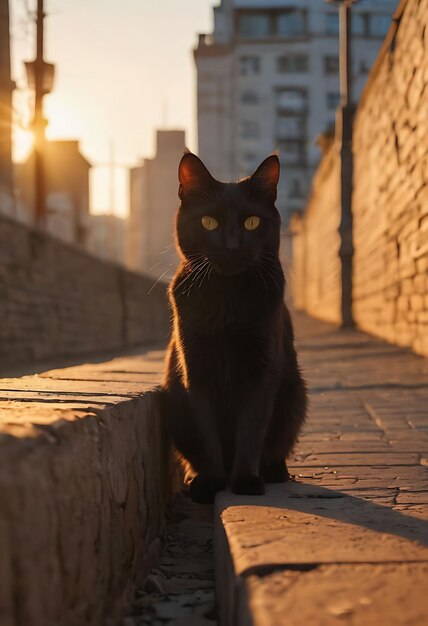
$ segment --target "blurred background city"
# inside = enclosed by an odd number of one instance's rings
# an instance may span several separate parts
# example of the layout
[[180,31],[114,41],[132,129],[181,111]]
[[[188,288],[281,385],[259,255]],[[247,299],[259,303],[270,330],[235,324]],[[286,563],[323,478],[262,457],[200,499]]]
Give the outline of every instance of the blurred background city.
[[[54,236],[137,271],[159,276],[173,257],[170,250],[173,216],[177,206],[177,162],[186,146],[200,155],[215,176],[224,181],[247,176],[270,152],[278,150],[283,168],[278,204],[286,228],[293,212],[304,209],[315,168],[334,134],[336,110],[340,103],[339,74],[339,14],[337,4],[316,0],[286,1],[223,0],[217,7],[211,0],[164,0],[155,3],[69,0],[1,0],[1,196],[0,211],[30,225],[38,223]],[[352,80],[354,99],[358,99],[392,19],[396,0],[360,0],[352,10]],[[42,63],[39,103],[35,118],[35,73]],[[34,137],[38,130],[42,166],[36,170]],[[42,178],[42,197],[38,196],[35,172]],[[37,28],[44,30],[37,54]]]
[[423,0],[224,0],[216,4],[209,0],[161,0],[157,3],[54,0],[0,0],[0,213],[7,218],[130,271],[162,282],[171,279],[177,263],[173,240],[174,218],[177,207],[177,164],[186,147],[197,153],[217,179],[228,181],[248,176],[267,155],[277,150],[282,166],[277,205],[283,219],[282,252],[294,305],[318,317],[348,327],[356,325],[387,340],[428,354],[426,208],[427,171],[426,4]]

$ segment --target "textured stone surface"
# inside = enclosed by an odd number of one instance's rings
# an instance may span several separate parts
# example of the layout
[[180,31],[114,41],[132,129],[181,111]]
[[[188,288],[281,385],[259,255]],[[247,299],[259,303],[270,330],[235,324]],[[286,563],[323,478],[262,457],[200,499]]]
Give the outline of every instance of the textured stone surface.
[[428,561],[428,362],[402,349],[398,349],[358,332],[340,332],[327,323],[296,315],[298,343],[302,366],[310,386],[311,411],[306,427],[288,467],[297,479],[287,484],[268,485],[265,497],[236,496],[226,491],[219,495],[216,502],[216,566],[220,624],[305,625],[311,623],[329,626],[341,623],[360,625],[383,624],[424,626],[428,619],[428,603],[425,591]]
[[152,344],[158,341],[165,342],[168,334],[168,313],[165,296],[165,287],[161,283],[152,289],[155,281],[146,277],[126,271],[119,266],[95,258],[81,251],[2,216],[0,223],[0,374],[6,375],[14,368],[32,365],[36,362],[49,361],[80,355],[117,350],[143,344]]
[[170,450],[157,407],[156,392],[152,391],[155,377],[159,380],[163,362],[162,351],[153,351],[143,355],[119,358],[107,362],[46,372],[13,380],[0,379],[0,621],[3,626],[74,626],[107,624],[107,617],[114,618],[129,587],[148,573],[156,557],[171,480]]
[[340,323],[340,303],[341,295],[339,251],[340,241],[338,230],[340,222],[340,157],[338,147],[335,143],[321,162],[313,178],[311,192],[306,209],[304,220],[293,218],[291,228],[293,233],[292,246],[292,270],[289,283],[291,288],[294,306],[299,309],[305,309],[309,313],[332,322]]
[[355,253],[354,258],[354,313],[356,321],[361,328],[402,346],[410,346],[419,353],[428,355],[428,77],[428,56],[426,52],[426,31],[428,27],[428,6],[426,1],[407,0],[397,30],[390,44],[386,49],[359,107],[355,123],[354,142],[355,159],[353,208]]
[[194,504],[186,493],[180,492],[173,498],[167,513],[167,522],[163,547],[159,562],[141,586],[137,588],[131,605],[118,626],[135,626],[167,624],[169,626],[216,626],[214,588],[213,530],[213,506]]
[[[408,0],[401,3],[397,18],[370,76],[358,107],[354,125],[354,172],[352,205],[354,254],[353,265],[353,316],[359,327],[392,343],[410,347],[418,353],[428,356],[428,57],[427,53],[428,7],[426,0]],[[334,144],[322,161],[315,175],[312,192],[303,220],[295,219],[293,226],[293,278],[291,285],[296,306],[326,320],[339,322],[340,298],[338,224],[339,170],[338,147]]]
[[427,581],[428,563],[407,563],[383,565],[343,565],[319,566],[305,572],[287,571],[275,572],[263,577],[249,576],[248,584],[251,601],[251,611],[254,617],[254,623],[266,626],[306,626],[311,623],[320,626],[336,626],[347,624],[358,626],[378,626],[383,623],[392,626],[423,626],[427,619],[427,607],[423,600],[423,581]]

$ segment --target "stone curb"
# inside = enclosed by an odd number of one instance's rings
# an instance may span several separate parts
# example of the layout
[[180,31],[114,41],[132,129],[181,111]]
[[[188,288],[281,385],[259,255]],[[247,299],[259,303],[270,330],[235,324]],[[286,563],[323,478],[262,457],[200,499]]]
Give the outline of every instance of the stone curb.
[[73,626],[113,624],[133,584],[142,580],[152,567],[160,549],[160,535],[171,485],[170,447],[158,412],[157,393],[153,388],[152,375],[159,375],[164,354],[157,352],[146,355],[116,359],[110,362],[58,370],[40,375],[0,381],[0,623],[4,626]]
[[267,486],[265,496],[237,496],[229,492],[218,493],[215,506],[215,538],[214,549],[218,616],[220,626],[339,626],[345,624],[356,626],[425,626],[428,622],[426,583],[428,576],[428,414],[427,360],[354,331],[340,332],[333,326],[295,313],[300,360],[309,384],[311,411],[298,445],[289,463],[291,473],[296,475],[296,481]]

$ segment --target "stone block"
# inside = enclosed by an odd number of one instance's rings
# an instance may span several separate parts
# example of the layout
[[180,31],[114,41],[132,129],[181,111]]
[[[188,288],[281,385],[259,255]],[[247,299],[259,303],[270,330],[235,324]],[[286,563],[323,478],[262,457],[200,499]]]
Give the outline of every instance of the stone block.
[[[2,624],[13,626],[96,626],[107,623],[114,623],[133,584],[144,576],[153,565],[153,549],[163,528],[165,509],[173,481],[173,467],[169,444],[150,372],[156,372],[159,382],[164,353],[157,352],[84,366],[49,372],[35,376],[0,381],[0,536],[1,556],[0,615]],[[114,371],[121,372],[122,380],[110,381]],[[148,373],[129,383],[135,371]]]
[[422,311],[424,307],[424,302],[423,297],[421,294],[417,293],[410,296],[410,305],[412,310],[418,312],[418,311]]
[[415,294],[420,294],[424,295],[427,291],[427,278],[424,274],[419,274],[414,278],[413,283],[413,290]]

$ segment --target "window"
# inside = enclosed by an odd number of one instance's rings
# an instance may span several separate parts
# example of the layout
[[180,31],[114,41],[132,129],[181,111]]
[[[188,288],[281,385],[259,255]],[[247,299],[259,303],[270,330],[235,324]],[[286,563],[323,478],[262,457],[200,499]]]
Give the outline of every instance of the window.
[[299,164],[305,162],[305,146],[303,141],[284,141],[280,143],[280,155],[281,161],[285,164]]
[[338,36],[339,34],[339,18],[338,13],[329,13],[325,15],[326,20],[325,24],[326,28],[326,34],[329,35]]
[[257,155],[253,152],[245,151],[247,152],[243,152],[242,156],[242,160],[246,163],[248,164],[252,164],[256,161],[257,157]]
[[262,38],[270,35],[271,27],[271,23],[269,14],[259,13],[253,13],[245,14],[246,13],[238,15],[238,32],[241,37],[250,38]]
[[302,199],[305,195],[305,193],[302,184],[301,180],[297,178],[292,178],[290,182],[289,190],[288,193],[288,197],[291,198]]
[[246,104],[254,105],[259,103],[259,97],[258,93],[249,90],[247,91],[242,92],[241,97],[241,103]]
[[360,60],[359,65],[359,73],[362,74],[368,74],[370,70],[370,65],[367,60]]
[[280,13],[277,18],[276,23],[276,34],[288,37],[300,36],[305,34],[307,29],[306,24],[306,14],[304,11],[296,9],[290,9]]
[[337,75],[339,71],[339,57],[335,56],[325,56],[324,59],[324,70],[325,74],[330,75],[332,74]]
[[241,122],[241,137],[245,139],[259,139],[259,125],[257,121],[251,121],[247,120],[246,122],[245,120]]
[[367,36],[368,15],[360,13],[353,13],[351,19],[351,30],[353,36]]
[[260,58],[255,56],[247,56],[239,58],[239,68],[241,76],[249,76],[258,74],[260,71]]
[[327,108],[331,110],[331,109],[335,109],[339,106],[340,102],[340,94],[337,92],[331,92],[327,93]]
[[305,125],[304,118],[300,115],[281,115],[277,117],[276,128],[276,133],[278,140],[301,139],[305,137]]
[[285,55],[277,58],[277,68],[278,72],[283,73],[295,73],[304,72],[308,71],[308,56],[303,54],[299,55]]
[[301,89],[292,89],[284,88],[277,90],[277,107],[279,110],[298,111],[304,111],[306,108],[306,92]]
[[390,27],[391,23],[391,17],[387,15],[370,15],[370,34],[374,37],[384,37],[388,31]]
[[280,11],[276,10],[260,11],[242,10],[237,12],[236,24],[239,37],[252,39],[257,38],[265,38],[273,36],[288,37],[298,37],[307,34],[307,14],[306,10],[295,8],[288,8]]

